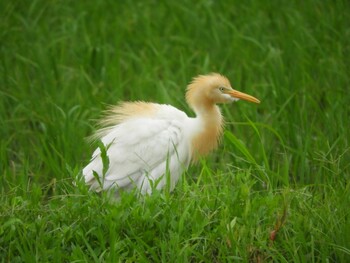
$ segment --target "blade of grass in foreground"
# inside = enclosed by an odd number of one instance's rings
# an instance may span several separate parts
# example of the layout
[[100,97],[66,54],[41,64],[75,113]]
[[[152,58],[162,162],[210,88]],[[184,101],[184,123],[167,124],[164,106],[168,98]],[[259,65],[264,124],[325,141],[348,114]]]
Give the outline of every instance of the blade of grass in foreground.
[[234,144],[234,145],[248,160],[248,161],[256,166],[258,166],[257,162],[256,161],[252,155],[251,155],[249,151],[241,141],[232,133],[228,131],[225,131],[225,137],[229,139],[230,142]]

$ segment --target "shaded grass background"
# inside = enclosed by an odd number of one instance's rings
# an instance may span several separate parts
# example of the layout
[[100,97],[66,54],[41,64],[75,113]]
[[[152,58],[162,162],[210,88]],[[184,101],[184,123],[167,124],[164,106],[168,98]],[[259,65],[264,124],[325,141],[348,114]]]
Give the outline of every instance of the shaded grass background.
[[[248,261],[345,262],[349,260],[350,229],[349,224],[349,104],[350,10],[348,1],[305,1],[301,3],[269,1],[224,2],[204,1],[190,2],[124,1],[47,1],[35,0],[25,4],[20,1],[1,1],[0,56],[0,111],[1,205],[0,250],[2,261],[124,261],[187,261],[220,262],[234,260]],[[93,149],[84,139],[93,132],[94,119],[98,118],[107,104],[113,104],[120,100],[146,100],[172,104],[192,114],[184,100],[184,88],[193,76],[214,71],[222,73],[231,79],[233,87],[258,97],[263,103],[257,106],[242,102],[222,107],[227,123],[225,137],[219,150],[188,171],[173,194],[157,193],[140,201],[131,194],[125,194],[120,203],[110,203],[106,195],[99,196],[88,192],[83,185],[73,186],[71,182],[88,160]],[[281,219],[285,209],[288,215],[273,243],[268,236]]]

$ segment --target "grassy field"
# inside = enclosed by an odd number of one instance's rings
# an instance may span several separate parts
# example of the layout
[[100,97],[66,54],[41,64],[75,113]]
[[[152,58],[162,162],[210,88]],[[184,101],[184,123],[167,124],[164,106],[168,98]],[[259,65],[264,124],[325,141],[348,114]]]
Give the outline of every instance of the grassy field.
[[[350,133],[350,5],[348,1],[178,1],[34,1],[5,0],[0,2],[0,172],[0,258],[1,262],[269,262],[350,262],[350,147],[349,143]],[[95,131],[95,121],[108,104],[114,104],[120,100],[144,100],[172,104],[192,114],[184,100],[185,87],[194,75],[217,71],[227,76],[235,88],[257,97],[263,102],[259,105],[241,102],[221,107],[227,123],[220,149],[186,172],[173,193],[159,192],[141,199],[135,198],[135,193],[123,194],[120,202],[111,202],[106,194],[91,193],[81,182],[76,187],[72,183],[87,162],[96,145],[90,145],[85,139]]]

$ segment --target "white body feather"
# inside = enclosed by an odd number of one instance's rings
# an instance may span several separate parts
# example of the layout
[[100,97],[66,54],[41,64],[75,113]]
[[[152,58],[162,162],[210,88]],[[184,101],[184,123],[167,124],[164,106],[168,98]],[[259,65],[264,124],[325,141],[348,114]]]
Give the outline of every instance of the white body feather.
[[[112,188],[121,188],[127,190],[136,187],[140,190],[142,194],[151,193],[153,183],[157,189],[163,188],[167,181],[166,174],[169,173],[169,177],[170,189],[172,190],[183,172],[189,165],[191,158],[191,136],[194,132],[196,119],[190,118],[183,112],[169,105],[152,104],[153,109],[153,114],[149,116],[136,115],[122,121],[114,126],[103,129],[100,135],[100,138],[106,149],[109,160],[109,167],[103,177],[103,163],[100,148],[96,149],[89,164],[83,170],[83,174],[86,183],[90,185],[91,189],[96,191],[105,190]],[[99,176],[100,182],[95,178],[96,174]]]

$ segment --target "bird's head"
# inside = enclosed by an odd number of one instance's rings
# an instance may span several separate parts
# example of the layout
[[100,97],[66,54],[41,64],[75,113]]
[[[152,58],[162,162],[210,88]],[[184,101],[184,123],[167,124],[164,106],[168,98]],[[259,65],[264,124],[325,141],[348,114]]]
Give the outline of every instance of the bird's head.
[[254,97],[236,90],[232,89],[230,82],[227,78],[219,74],[215,73],[212,73],[208,75],[202,75],[195,77],[191,83],[187,87],[186,99],[188,103],[192,108],[197,109],[202,107],[211,106],[218,103],[229,103],[240,99],[256,103],[261,103],[258,99]]

